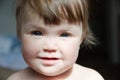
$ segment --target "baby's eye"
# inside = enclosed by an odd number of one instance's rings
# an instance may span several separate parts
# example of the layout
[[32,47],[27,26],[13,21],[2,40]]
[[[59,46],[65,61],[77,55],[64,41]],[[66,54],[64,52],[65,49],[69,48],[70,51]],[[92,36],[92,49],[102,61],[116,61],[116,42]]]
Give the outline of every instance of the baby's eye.
[[30,34],[38,36],[42,36],[43,35],[41,31],[34,31]]
[[62,37],[69,37],[72,36],[68,33],[63,33],[59,36]]

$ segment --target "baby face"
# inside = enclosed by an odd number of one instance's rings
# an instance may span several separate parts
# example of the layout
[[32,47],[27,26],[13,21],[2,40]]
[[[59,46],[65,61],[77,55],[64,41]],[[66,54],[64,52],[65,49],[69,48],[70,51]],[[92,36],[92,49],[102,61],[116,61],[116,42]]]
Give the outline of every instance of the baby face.
[[63,73],[71,69],[76,60],[78,56],[78,53],[80,45],[82,41],[82,37],[81,39],[82,33],[82,25],[80,24],[70,24],[66,21],[63,22],[59,25],[48,25],[44,24],[43,20],[37,16],[22,24],[21,31],[22,50],[23,56],[27,64],[36,71],[41,74],[48,76],[55,76]]

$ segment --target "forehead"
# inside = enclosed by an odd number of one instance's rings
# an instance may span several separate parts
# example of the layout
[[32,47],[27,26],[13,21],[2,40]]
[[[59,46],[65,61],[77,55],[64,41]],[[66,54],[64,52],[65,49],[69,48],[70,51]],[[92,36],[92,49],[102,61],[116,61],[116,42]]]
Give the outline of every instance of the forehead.
[[32,28],[33,29],[34,28],[38,29],[42,28],[47,29],[54,29],[52,30],[58,29],[62,29],[69,30],[73,29],[73,30],[77,28],[78,29],[80,29],[82,26],[82,24],[78,23],[70,23],[66,20],[61,21],[61,23],[56,25],[57,24],[45,24],[45,23],[42,17],[39,17],[39,15],[31,10],[30,10],[27,16],[29,16],[27,20],[23,23],[23,26],[29,28],[27,29]]
[[31,16],[30,16],[28,20],[23,23],[23,26],[26,27],[26,26],[30,28],[30,27],[35,28],[40,28],[38,27],[44,28],[45,28],[45,27],[50,29],[51,28],[55,28],[53,29],[57,28],[61,29],[59,28],[65,29],[69,29],[67,28],[72,29],[76,27],[83,27],[81,25],[83,24],[78,23],[76,23],[72,24],[74,23],[70,24],[67,20],[62,21],[61,23],[56,25],[54,24],[45,24],[43,18],[41,18],[36,15],[33,16],[35,17]]
[[26,24],[36,24],[34,25],[38,24],[36,25],[50,26],[52,27],[53,26],[68,25],[68,24],[71,25],[80,25],[82,22],[81,21],[73,23],[71,23],[66,19],[62,19],[60,23],[58,24],[46,24],[43,17],[41,17],[38,13],[34,12],[34,10],[28,7],[26,10],[27,11],[26,15],[24,19],[24,22],[22,23],[23,25]]

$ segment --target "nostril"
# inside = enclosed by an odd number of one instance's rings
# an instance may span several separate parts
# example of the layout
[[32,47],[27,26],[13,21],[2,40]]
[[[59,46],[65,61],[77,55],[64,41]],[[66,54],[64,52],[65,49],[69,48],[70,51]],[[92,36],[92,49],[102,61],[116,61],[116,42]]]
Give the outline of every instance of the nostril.
[[48,53],[56,52],[56,50],[52,49],[44,49],[45,52],[50,52]]

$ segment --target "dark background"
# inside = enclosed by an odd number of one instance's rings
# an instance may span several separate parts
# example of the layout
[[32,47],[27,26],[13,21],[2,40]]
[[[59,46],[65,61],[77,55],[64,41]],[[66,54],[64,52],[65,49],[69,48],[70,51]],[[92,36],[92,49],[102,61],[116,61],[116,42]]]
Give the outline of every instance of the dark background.
[[120,0],[89,0],[90,4],[90,8],[89,6],[90,12],[89,23],[90,27],[92,30],[94,35],[97,39],[99,42],[99,44],[90,48],[83,47],[80,51],[79,57],[77,61],[77,63],[81,64],[85,66],[90,67],[97,70],[105,79],[106,80],[120,80],[120,76],[119,78],[120,72],[120,49],[119,51],[120,43],[120,10]]

